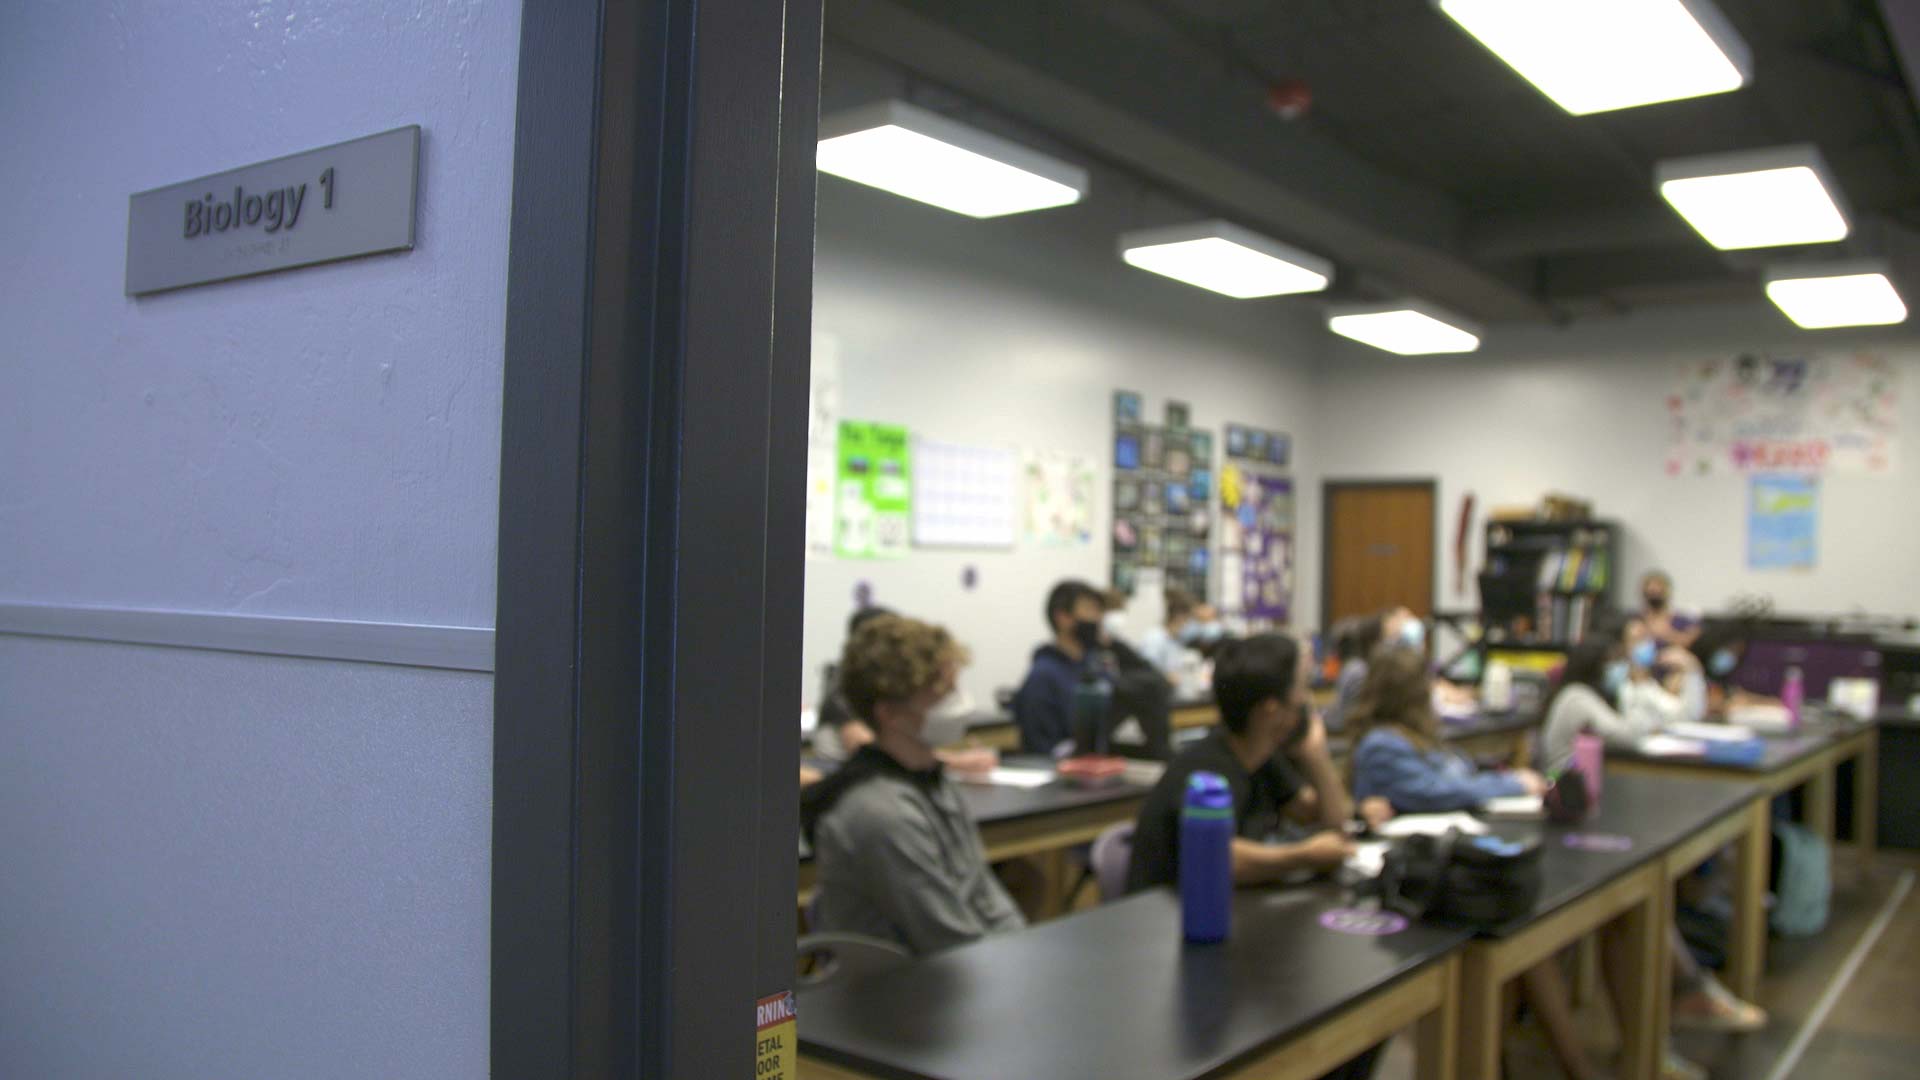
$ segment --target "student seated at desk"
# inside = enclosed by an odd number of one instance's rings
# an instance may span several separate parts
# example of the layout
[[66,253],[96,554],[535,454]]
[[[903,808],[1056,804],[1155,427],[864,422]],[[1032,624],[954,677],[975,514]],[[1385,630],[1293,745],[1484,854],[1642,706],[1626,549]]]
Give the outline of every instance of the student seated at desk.
[[[1181,810],[1189,776],[1203,770],[1222,776],[1231,788],[1236,836],[1231,843],[1232,874],[1236,885],[1271,883],[1297,871],[1326,871],[1339,867],[1354,849],[1341,830],[1354,808],[1328,752],[1325,728],[1313,712],[1308,695],[1310,656],[1293,638],[1268,633],[1223,646],[1216,658],[1214,690],[1222,721],[1206,738],[1177,754],[1146,799],[1136,826],[1127,880],[1128,892],[1177,883]],[[1321,826],[1323,830],[1299,843],[1272,843],[1284,817]],[[1363,1078],[1371,1075],[1380,1049],[1375,1046],[1328,1077]],[[1384,816],[1384,805],[1369,808]]]
[[[1705,684],[1697,664],[1680,661],[1672,649],[1663,654],[1642,621],[1636,618],[1595,627],[1586,638],[1571,650],[1559,684],[1548,701],[1543,732],[1543,765],[1549,773],[1561,769],[1571,757],[1574,736],[1588,729],[1611,745],[1628,747],[1676,722],[1699,719],[1705,713]],[[1653,669],[1664,658],[1676,667],[1667,686],[1657,680]],[[1678,695],[1670,690],[1668,684],[1681,690]]]
[[1738,626],[1724,626],[1706,631],[1694,644],[1691,651],[1701,666],[1706,685],[1708,711],[1713,714],[1725,714],[1728,710],[1748,706],[1781,706],[1779,697],[1750,690],[1742,684],[1742,673],[1748,646],[1748,630]]
[[840,668],[841,688],[850,707],[876,734],[835,773],[803,791],[801,819],[819,870],[814,924],[817,930],[859,933],[899,942],[917,954],[932,952],[1026,925],[1023,915],[988,866],[981,838],[957,789],[924,736],[930,712],[951,690],[968,653],[943,628],[888,614],[865,622],[846,645]]
[[[816,755],[828,761],[844,761],[861,747],[873,741],[874,733],[870,726],[853,714],[841,693],[838,664],[828,666],[823,675],[823,687],[818,716],[819,722],[813,736],[813,748]],[[847,628],[847,641],[851,640],[865,623],[875,618],[895,614],[889,609],[875,605],[861,608],[850,617]]]
[[1055,585],[1046,599],[1044,614],[1054,639],[1035,650],[1028,674],[1013,698],[1012,709],[1024,752],[1057,755],[1065,751],[1088,752],[1093,748],[1071,745],[1075,737],[1075,694],[1084,681],[1104,682],[1110,694],[1109,736],[1130,719],[1138,728],[1143,756],[1160,760],[1171,757],[1171,684],[1133,649],[1107,635],[1102,624],[1106,609],[1100,593],[1084,581],[1068,580]]
[[[1583,730],[1591,730],[1611,744],[1630,744],[1679,719],[1689,718],[1682,702],[1657,684],[1647,668],[1658,651],[1645,627],[1636,618],[1619,627],[1599,628],[1572,650],[1562,679],[1549,702],[1545,722],[1543,758],[1550,774],[1563,768],[1571,757],[1573,738]],[[1675,1027],[1746,1032],[1765,1026],[1768,1015],[1756,1005],[1741,1000],[1698,965],[1676,928],[1672,930],[1672,1020]],[[1634,992],[1614,982],[1616,999]]]
[[1495,798],[1541,794],[1547,785],[1538,773],[1527,769],[1505,772],[1478,770],[1467,758],[1446,748],[1433,705],[1433,683],[1422,655],[1401,645],[1385,644],[1375,651],[1348,720],[1358,738],[1352,757],[1355,798],[1378,796],[1388,799],[1396,813],[1431,813],[1473,809]]
[[[1213,687],[1222,723],[1175,757],[1144,803],[1135,832],[1127,882],[1129,892],[1177,882],[1179,821],[1188,779],[1194,771],[1211,771],[1225,778],[1232,791],[1236,829],[1231,854],[1235,884],[1269,883],[1298,870],[1321,871],[1338,867],[1353,850],[1341,829],[1353,813],[1353,804],[1328,751],[1325,728],[1312,711],[1307,691],[1309,657],[1290,636],[1264,634],[1225,646],[1217,660]],[[1325,829],[1301,843],[1270,843],[1285,819]]]
[[[1529,769],[1508,773],[1477,770],[1469,760],[1444,748],[1433,704],[1433,683],[1421,654],[1400,644],[1381,644],[1366,665],[1366,675],[1349,714],[1349,724],[1358,737],[1352,760],[1355,797],[1387,799],[1394,813],[1440,813],[1475,809],[1497,797],[1542,794],[1545,780]],[[1528,998],[1543,1023],[1553,1052],[1566,1073],[1577,1080],[1600,1076],[1588,1057],[1573,1019],[1565,977],[1551,958],[1524,972],[1521,977]]]
[[1224,629],[1211,605],[1204,604],[1185,589],[1169,586],[1164,591],[1165,616],[1163,625],[1154,628],[1140,638],[1139,653],[1165,676],[1183,689],[1198,690],[1199,674],[1203,661],[1198,647],[1219,640],[1224,636]]

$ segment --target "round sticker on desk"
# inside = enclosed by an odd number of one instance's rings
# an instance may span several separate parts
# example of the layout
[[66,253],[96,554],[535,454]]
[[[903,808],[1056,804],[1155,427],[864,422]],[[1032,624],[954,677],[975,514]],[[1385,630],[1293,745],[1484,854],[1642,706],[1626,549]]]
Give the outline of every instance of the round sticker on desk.
[[1564,845],[1570,849],[1600,853],[1617,853],[1629,851],[1633,848],[1635,842],[1629,837],[1617,834],[1597,833],[1577,833],[1568,833],[1563,838]]
[[1408,922],[1405,917],[1390,911],[1349,908],[1337,908],[1324,912],[1318,919],[1323,928],[1340,933],[1358,936],[1385,936],[1398,933],[1406,929]]

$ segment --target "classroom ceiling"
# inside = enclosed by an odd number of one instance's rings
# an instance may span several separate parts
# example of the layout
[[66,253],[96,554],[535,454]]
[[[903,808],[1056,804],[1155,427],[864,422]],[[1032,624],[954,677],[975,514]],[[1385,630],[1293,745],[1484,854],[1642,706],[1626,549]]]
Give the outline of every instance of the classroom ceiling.
[[[1647,306],[1758,297],[1764,254],[1715,252],[1654,194],[1651,171],[1661,158],[1807,142],[1820,145],[1856,216],[1856,236],[1817,253],[1831,257],[1884,254],[1903,266],[1920,256],[1920,113],[1905,73],[1920,63],[1920,19],[1898,0],[1756,0],[1716,0],[1754,52],[1754,81],[1732,94],[1584,117],[1567,115],[1423,0],[836,0],[828,6],[829,84],[835,47],[879,58],[1188,203],[1198,213],[1226,216],[1332,258],[1341,266],[1336,296],[1370,297],[1412,292],[1490,322],[1562,320]],[[1267,106],[1270,85],[1300,79],[1312,90],[1311,111],[1289,122]]]

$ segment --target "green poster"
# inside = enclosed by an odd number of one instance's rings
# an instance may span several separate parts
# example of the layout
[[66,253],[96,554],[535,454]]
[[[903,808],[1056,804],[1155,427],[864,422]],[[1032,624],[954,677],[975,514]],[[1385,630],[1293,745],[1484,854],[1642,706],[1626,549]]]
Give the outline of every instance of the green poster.
[[836,496],[836,550],[841,556],[859,558],[902,558],[908,553],[911,521],[911,475],[908,433],[904,427],[844,420],[839,427],[838,454],[838,486]]

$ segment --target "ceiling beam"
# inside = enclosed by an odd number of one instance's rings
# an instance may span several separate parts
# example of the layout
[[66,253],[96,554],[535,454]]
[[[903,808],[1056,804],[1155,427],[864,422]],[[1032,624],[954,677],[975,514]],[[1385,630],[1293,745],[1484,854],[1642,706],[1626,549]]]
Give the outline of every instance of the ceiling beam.
[[1618,251],[1701,243],[1697,235],[1667,205],[1645,203],[1566,210],[1516,211],[1476,215],[1468,220],[1464,229],[1463,252],[1475,260],[1498,260],[1586,252]]
[[1063,19],[1063,7],[1002,0],[836,0],[828,6],[828,37],[883,57],[1179,194],[1192,196],[1205,212],[1229,214],[1249,227],[1261,229],[1486,322],[1547,319],[1549,310],[1525,290],[1476,266],[1457,252],[1464,223],[1459,207],[1444,194],[1379,170],[1306,127],[1285,125],[1263,111],[1256,88],[1235,84],[1224,70],[1193,65],[1172,79],[1164,46],[1126,36],[1091,10]]

